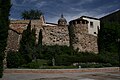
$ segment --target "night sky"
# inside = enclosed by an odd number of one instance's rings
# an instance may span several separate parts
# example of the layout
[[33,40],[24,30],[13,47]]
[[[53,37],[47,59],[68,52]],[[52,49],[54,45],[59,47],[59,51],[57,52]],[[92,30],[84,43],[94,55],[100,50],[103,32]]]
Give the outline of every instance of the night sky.
[[10,19],[21,19],[21,12],[25,10],[36,9],[41,10],[43,13],[45,17],[46,22],[54,22],[56,23],[58,19],[59,19],[61,14],[64,14],[64,16],[67,20],[68,21],[72,20],[73,19],[77,18],[84,15],[85,16],[87,16],[99,18],[110,13],[120,9],[120,0],[11,0],[12,2],[12,6],[10,14],[11,14]]

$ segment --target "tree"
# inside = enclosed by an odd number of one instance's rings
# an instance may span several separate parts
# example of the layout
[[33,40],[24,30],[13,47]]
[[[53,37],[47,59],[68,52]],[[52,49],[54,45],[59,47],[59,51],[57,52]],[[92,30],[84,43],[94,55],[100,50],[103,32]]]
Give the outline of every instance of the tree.
[[117,52],[117,47],[118,49],[117,43],[117,39],[120,38],[120,24],[119,23],[111,22],[107,22],[103,24],[101,29],[99,33],[99,38],[98,42],[99,40],[100,52],[106,52],[104,51],[113,52]]
[[42,30],[40,29],[39,33],[39,37],[37,47],[37,52],[38,54],[36,55],[39,55],[39,58],[42,57],[42,38],[43,38],[42,34]]
[[9,51],[7,53],[7,67],[10,68],[16,68],[20,67],[20,66],[23,62],[23,60],[21,54],[19,52]]
[[35,27],[34,27],[31,32],[31,38],[30,43],[31,43],[30,47],[32,54],[33,59],[37,60],[36,59],[37,56],[36,51],[36,31]]
[[9,14],[11,6],[11,0],[0,0],[0,78],[1,78],[3,74],[2,75],[3,69],[3,61],[4,57],[5,53],[4,55],[5,48],[7,44],[8,28],[9,26]]
[[32,9],[27,11],[25,10],[23,11],[21,15],[23,19],[30,19],[28,20],[33,19],[40,19],[40,17],[43,13],[39,10],[34,10]]
[[36,41],[35,36],[35,30],[31,30],[31,21],[30,21],[26,30],[23,31],[22,38],[20,42],[20,47],[19,52],[22,54],[23,58],[25,61],[24,63],[28,63],[31,62],[33,58],[33,54],[35,50],[34,51],[35,47],[35,39]]
[[107,58],[105,57],[104,61],[108,61],[106,62],[110,63],[115,66],[116,65],[118,65],[119,59],[118,54],[119,56],[118,49],[119,51],[118,41],[116,40],[120,39],[120,23],[115,22],[103,21],[105,22],[101,21],[101,28],[99,32],[99,39],[98,37],[99,48],[100,54],[104,56],[102,57],[107,56]]
[[40,28],[39,36],[38,45],[42,46],[42,40],[43,36],[42,35],[42,30]]
[[102,55],[107,55],[108,61],[111,62],[115,62],[120,61],[119,59],[120,59],[119,45],[120,33],[120,10],[119,10],[115,12],[105,16],[101,18],[100,19],[101,25],[101,29],[100,29],[98,41],[99,45],[99,49],[100,53],[104,54]]

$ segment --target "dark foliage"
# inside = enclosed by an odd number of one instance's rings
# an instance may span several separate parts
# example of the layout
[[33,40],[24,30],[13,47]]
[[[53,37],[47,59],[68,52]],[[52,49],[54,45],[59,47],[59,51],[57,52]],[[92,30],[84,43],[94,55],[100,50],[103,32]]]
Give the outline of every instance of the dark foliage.
[[120,48],[119,42],[120,43],[118,40],[120,39],[120,24],[119,20],[120,12],[119,10],[118,12],[111,14],[102,18],[101,19],[101,30],[99,32],[99,36],[98,34],[99,38],[98,36],[99,51],[101,58],[102,59],[106,62],[110,63],[111,64],[114,66],[118,66],[119,64],[120,52],[119,48]]
[[[42,57],[41,58],[49,61],[49,64],[47,65],[52,65],[52,60],[54,57],[55,61],[55,65],[58,66],[69,66],[73,64],[74,63],[94,63],[92,62],[97,63],[105,63],[103,64],[109,63],[113,66],[118,66],[118,58],[117,53],[115,53],[107,52],[98,54],[87,52],[79,52],[76,50],[71,49],[70,47],[64,46],[55,45],[53,46],[43,46],[42,55]],[[117,59],[114,59],[115,58]]]
[[[23,66],[23,67],[28,68],[46,68],[46,66],[53,66],[53,58],[55,59],[55,64],[54,66],[73,66],[73,64],[77,64],[76,66],[77,68],[80,64],[81,67],[107,67],[116,66],[118,65],[118,61],[113,58],[115,58],[119,57],[115,55],[113,56],[112,56],[114,53],[97,54],[88,52],[79,52],[76,50],[71,50],[71,48],[66,46],[52,45],[54,46],[43,46],[42,49],[41,55],[38,56],[41,56],[36,58],[41,59],[47,61],[46,63],[45,61],[45,65],[40,65],[41,63],[43,64],[43,62],[41,61],[36,60],[33,62],[31,62]],[[83,63],[85,64],[82,64]]]
[[42,55],[42,57],[40,58],[45,59],[50,61],[50,64],[48,65],[52,65],[52,60],[54,57],[55,61],[55,65],[58,66],[62,65],[67,66],[72,65],[74,63],[78,63],[85,62],[83,63],[92,62],[99,62],[100,60],[100,59],[97,54],[85,52],[79,52],[76,50],[71,49],[71,47],[65,46],[54,45],[52,46],[43,46]]
[[10,68],[17,68],[21,65],[24,63],[22,62],[24,62],[22,57],[20,53],[18,52],[9,51],[7,55],[7,67]]
[[107,22],[105,21],[110,22],[115,22],[120,23],[119,20],[120,22],[120,10],[119,10],[115,12],[105,16],[99,19],[103,22]]
[[42,53],[42,41],[43,35],[42,34],[42,30],[40,29],[39,33],[39,37],[37,46],[36,50],[37,48],[36,53],[37,51],[36,55],[37,53],[37,58],[41,58],[43,56]]
[[30,19],[28,20],[32,19],[30,20],[35,19],[40,19],[40,17],[42,14],[43,13],[39,10],[34,10],[32,9],[28,11],[25,10],[24,13],[23,11],[21,15],[23,19]]
[[42,35],[42,30],[40,28],[39,36],[38,45],[42,46],[42,40],[43,36]]
[[120,65],[120,43],[119,38],[120,40],[120,10],[118,11],[117,11],[113,13],[101,18],[100,21],[101,19],[101,29],[99,33],[99,41],[98,39],[99,47],[100,55],[102,55],[102,59],[105,55],[106,57],[105,61],[106,61],[114,65],[117,65],[118,67],[118,63]]
[[31,20],[30,23],[28,25],[27,29],[23,31],[22,38],[20,42],[20,47],[19,51],[23,57],[26,64],[27,63],[28,63],[32,61],[33,57],[35,57],[34,54],[35,52],[36,54],[35,50],[36,52],[35,47],[35,39],[36,41],[35,36],[36,36],[35,33],[35,29],[31,30]]
[[113,23],[108,22],[104,23],[100,23],[103,25],[101,25],[102,27],[99,33],[99,48],[101,52],[107,51],[110,52],[117,52],[118,50],[118,42],[117,41],[120,37],[120,24],[118,23]]
[[0,79],[2,76],[3,68],[3,64],[4,54],[5,48],[7,44],[6,45],[7,41],[8,32],[9,22],[9,13],[11,6],[11,0],[0,0]]

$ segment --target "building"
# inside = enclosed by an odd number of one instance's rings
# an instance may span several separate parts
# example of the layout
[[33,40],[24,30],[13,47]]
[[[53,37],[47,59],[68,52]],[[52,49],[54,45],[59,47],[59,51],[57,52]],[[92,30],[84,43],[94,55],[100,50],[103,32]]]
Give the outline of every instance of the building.
[[70,40],[70,44],[73,48],[83,52],[91,52],[98,53],[97,37],[98,36],[95,36],[93,35],[88,32],[89,30],[88,26],[89,22],[90,21],[80,18],[76,18],[78,19],[72,20],[69,22],[69,28]]
[[[73,20],[70,21],[68,25],[66,20],[62,14],[59,20],[58,18],[58,22],[57,24],[53,23],[46,23],[43,15],[42,17],[41,15],[40,19],[36,20],[31,20],[31,27],[36,29],[36,44],[38,41],[39,32],[41,31],[43,37],[42,40],[42,45],[62,45],[73,46],[74,49],[79,49],[79,51],[85,52],[85,51],[89,52],[93,52],[98,53],[97,40],[97,27],[100,26],[96,24],[98,20],[99,23],[99,20],[91,19],[87,19],[89,18],[83,19],[86,17],[81,17],[77,19]],[[22,36],[22,32],[26,29],[28,24],[29,24],[29,20],[11,20],[10,22],[10,26],[7,45],[7,51],[11,50],[16,51],[18,51],[19,47],[20,43],[19,45]],[[93,21],[93,27],[92,29],[89,25],[90,21]],[[94,24],[95,21],[95,26]]]
[[100,20],[96,18],[86,16],[82,16],[81,18],[87,20],[89,22],[88,25],[88,33],[93,35],[96,36],[97,36],[98,32],[98,29],[100,29]]

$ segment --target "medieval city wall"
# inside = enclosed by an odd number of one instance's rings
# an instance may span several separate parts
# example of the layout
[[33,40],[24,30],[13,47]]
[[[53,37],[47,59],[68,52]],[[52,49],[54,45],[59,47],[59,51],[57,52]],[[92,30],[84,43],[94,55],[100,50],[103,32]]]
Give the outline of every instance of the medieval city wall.
[[[11,40],[9,40],[9,36],[13,37],[13,38],[10,39],[15,40],[16,42],[17,38],[19,38],[18,35],[22,35],[23,31],[26,30],[29,23],[31,24],[31,29],[34,28],[36,29],[36,44],[38,41],[39,32],[42,27],[41,27],[43,23],[41,19],[40,20],[31,20],[31,23],[30,23],[30,20],[12,20],[10,22],[9,28],[10,28],[9,33],[8,33],[8,45],[14,43]],[[16,46],[20,46],[18,44],[20,41],[17,41],[17,43]],[[13,50],[17,50],[18,49],[18,47],[16,47],[16,49],[13,49]],[[18,35],[15,34],[18,34]],[[14,36],[14,37],[13,36]],[[21,39],[21,38],[20,38]],[[12,48],[12,47],[11,47]]]
[[[36,43],[38,43],[39,35],[39,31],[42,30],[42,37],[43,35],[42,44],[45,45],[65,45],[69,46],[69,37],[68,26],[58,26],[57,24],[55,25],[47,25],[40,20],[31,20],[31,24],[31,28],[35,28],[36,30]],[[9,25],[10,29],[8,35],[8,42],[7,49],[16,51],[18,50],[20,45],[19,42],[20,44],[20,39],[22,38],[22,34],[24,30],[26,30],[28,25],[30,21],[30,20],[12,20],[10,23],[10,27]]]
[[98,52],[97,37],[93,35],[89,34],[88,33],[88,25],[86,21],[82,20],[78,20],[74,21],[71,21],[70,23],[69,30],[70,28],[71,46],[75,49],[79,49],[79,51],[84,52],[93,52],[98,53]]
[[[79,51],[85,52],[85,51],[89,52],[93,52],[98,53],[97,36],[92,35],[88,33],[88,21],[86,20],[78,19],[71,21],[70,21],[69,25],[66,25],[62,26],[64,25],[52,24],[46,24],[44,20],[43,19],[43,18],[38,19],[40,20],[31,20],[31,28],[35,28],[36,30],[36,42],[37,44],[39,37],[39,33],[41,29],[42,33],[42,45],[60,45],[73,46],[74,49],[79,49]],[[7,48],[15,50],[18,50],[19,48],[19,43],[22,36],[22,32],[26,29],[27,29],[27,27],[30,22],[30,20],[12,20],[10,23],[10,29],[12,30],[9,30],[8,40],[8,44]]]
[[8,34],[7,45],[7,51],[11,50],[14,51],[18,51],[19,47],[20,40],[22,36],[23,35],[19,34],[12,30],[9,30],[8,32],[9,36]]
[[43,45],[65,45],[69,46],[69,36],[68,27],[66,26],[59,26],[55,25],[57,26],[43,26]]
[[8,32],[7,45],[7,51],[11,50],[14,51],[18,51],[20,43],[21,37],[22,39],[22,34],[25,29],[27,29],[27,26],[29,22],[28,20],[11,20],[10,23]]

